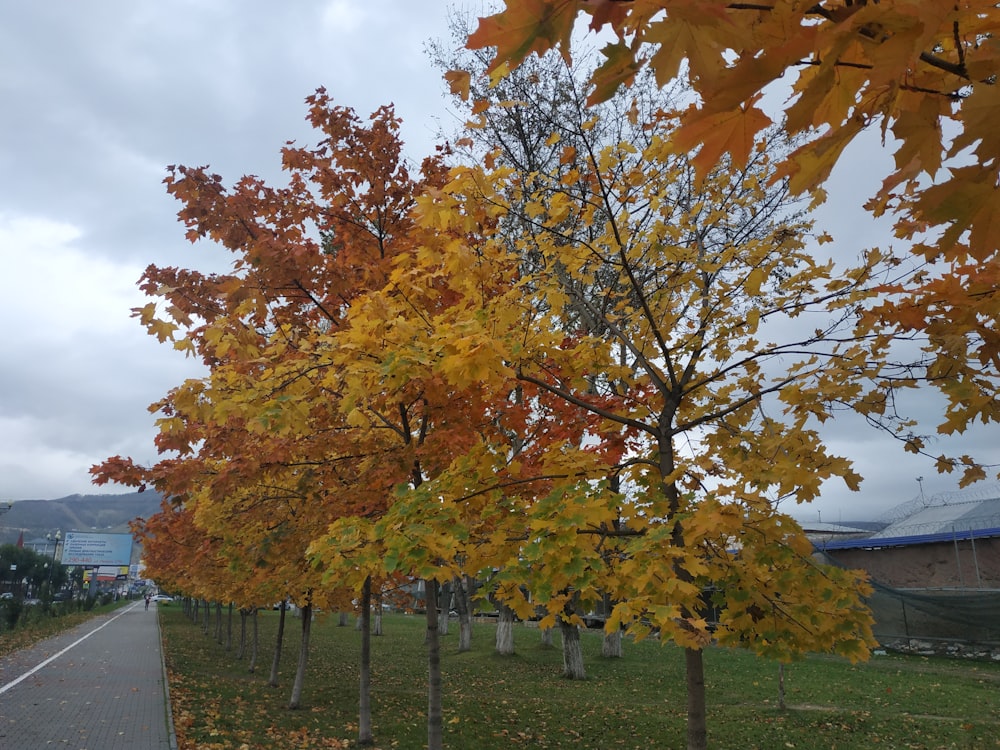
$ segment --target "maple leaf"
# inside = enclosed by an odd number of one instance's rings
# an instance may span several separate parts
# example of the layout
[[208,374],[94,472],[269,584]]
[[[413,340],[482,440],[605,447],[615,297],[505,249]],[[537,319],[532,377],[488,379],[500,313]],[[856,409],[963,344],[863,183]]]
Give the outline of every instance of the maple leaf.
[[562,46],[564,58],[569,59],[569,41],[578,10],[577,0],[526,0],[515,6],[508,5],[507,11],[479,19],[478,27],[468,38],[468,46],[473,49],[495,47],[497,51],[489,70],[493,70],[503,63],[517,65],[533,52],[541,54],[558,44]]
[[605,62],[595,71],[593,76],[594,88],[588,97],[588,101],[595,102],[606,101],[621,85],[630,85],[641,66],[635,62],[634,53],[622,44],[608,44],[600,52],[605,58]]
[[[724,66],[723,53],[725,49],[708,31],[731,23],[723,6],[713,3],[699,5],[695,3],[678,3],[670,12],[667,18],[652,22],[643,36],[643,40],[657,47],[649,63],[655,69],[657,82],[662,86],[679,73],[682,61],[687,61],[692,77],[714,80]],[[636,48],[632,46],[631,50],[634,58]]]
[[770,118],[751,103],[734,111],[708,115],[695,108],[689,109],[682,120],[682,125],[675,135],[676,148],[688,151],[698,150],[692,161],[702,177],[719,164],[725,154],[730,154],[737,165],[745,166],[749,155],[754,149],[759,133],[772,124]]
[[865,126],[865,122],[859,118],[853,118],[842,126],[829,132],[814,142],[805,144],[792,153],[779,168],[778,175],[789,177],[789,188],[796,194],[815,189],[824,182],[837,163],[842,152]]
[[461,70],[452,70],[445,72],[444,76],[449,85],[449,89],[452,94],[458,96],[463,100],[468,100],[470,93],[470,89],[471,81],[469,72]]

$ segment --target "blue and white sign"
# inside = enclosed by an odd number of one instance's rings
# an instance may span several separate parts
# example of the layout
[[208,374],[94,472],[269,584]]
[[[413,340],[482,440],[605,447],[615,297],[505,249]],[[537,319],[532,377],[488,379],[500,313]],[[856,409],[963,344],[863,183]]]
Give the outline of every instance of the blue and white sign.
[[61,557],[62,565],[97,566],[129,566],[133,540],[131,534],[106,534],[75,532],[66,532]]

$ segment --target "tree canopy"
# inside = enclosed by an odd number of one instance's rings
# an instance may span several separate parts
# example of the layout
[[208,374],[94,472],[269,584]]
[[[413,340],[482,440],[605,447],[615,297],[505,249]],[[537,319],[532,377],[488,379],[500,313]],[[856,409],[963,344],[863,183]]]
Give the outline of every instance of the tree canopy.
[[[530,55],[557,47],[568,60],[572,54],[573,30],[580,14],[589,18],[589,31],[613,38],[602,49],[603,61],[592,76],[591,102],[607,99],[622,85],[629,87],[643,68],[651,70],[661,86],[680,76],[689,83],[695,95],[681,116],[674,147],[691,152],[698,175],[705,175],[726,153],[739,165],[751,158],[758,134],[775,122],[803,142],[779,163],[773,179],[787,179],[793,193],[811,192],[815,202],[825,199],[823,184],[848,145],[866,130],[879,128],[884,145],[893,151],[894,167],[865,206],[875,215],[893,215],[897,237],[906,241],[923,272],[904,285],[886,285],[883,291],[892,298],[869,317],[871,327],[890,326],[924,336],[933,360],[925,376],[945,394],[948,404],[939,432],[961,432],[969,423],[1000,420],[997,371],[1000,366],[997,293],[1000,264],[997,252],[998,181],[1000,162],[994,124],[1000,107],[996,83],[1000,62],[996,41],[1000,15],[993,3],[914,0],[741,3],[728,0],[506,0],[504,11],[480,20],[469,47],[495,50],[490,70],[498,76]],[[940,470],[964,467],[962,485],[985,476],[983,470],[970,456],[954,461],[941,456]],[[788,92],[777,113],[765,106],[765,94]],[[456,72],[452,86],[461,91],[468,81]],[[926,443],[917,437],[907,447],[922,452]]]
[[[509,0],[505,11],[482,21],[468,44],[496,48],[495,57],[447,74],[454,95],[467,98],[472,129],[416,170],[404,161],[393,108],[380,108],[365,122],[320,90],[307,101],[319,144],[282,150],[287,184],[277,189],[250,175],[228,187],[205,167],[171,167],[166,182],[191,241],[206,239],[233,255],[231,274],[149,267],[140,283],[156,301],[134,312],[151,334],[206,363],[209,375],[179,385],[156,404],[162,459],[149,468],[115,456],[93,471],[98,480],[156,486],[168,500],[161,515],[144,525],[151,572],[199,596],[246,602],[292,598],[338,607],[383,577],[426,581],[430,685],[428,745],[441,745],[440,677],[433,611],[436,585],[467,575],[488,581],[491,596],[522,614],[571,626],[599,599],[612,603],[606,628],[678,643],[687,655],[689,747],[705,746],[704,647],[714,640],[785,661],[812,649],[863,659],[872,643],[864,574],[821,566],[784,504],[814,500],[827,480],[859,486],[854,467],[823,444],[820,428],[840,410],[851,410],[926,450],[893,405],[897,391],[931,381],[949,398],[943,431],[997,418],[994,332],[996,253],[982,233],[990,196],[964,192],[954,217],[939,191],[993,178],[981,122],[948,139],[941,133],[983,102],[982,56],[967,49],[965,15],[944,9],[917,23],[908,3],[749,6],[717,2]],[[878,119],[900,141],[895,169],[869,207],[897,215],[900,236],[915,240],[910,259],[877,247],[829,258],[799,194],[822,200],[822,184],[848,141]],[[558,45],[569,60],[571,31],[580,11],[615,37],[591,76],[590,107],[573,69],[544,52]],[[790,68],[800,70],[780,124],[760,108],[764,90]],[[930,365],[894,361],[897,338],[924,334]],[[973,458],[940,458],[943,471],[963,463],[967,482],[983,474]],[[537,66],[510,71],[534,51],[544,54]],[[661,90],[679,75],[691,82],[668,95]],[[969,81],[970,89],[947,88],[948,76]],[[948,18],[954,34],[938,38]]]

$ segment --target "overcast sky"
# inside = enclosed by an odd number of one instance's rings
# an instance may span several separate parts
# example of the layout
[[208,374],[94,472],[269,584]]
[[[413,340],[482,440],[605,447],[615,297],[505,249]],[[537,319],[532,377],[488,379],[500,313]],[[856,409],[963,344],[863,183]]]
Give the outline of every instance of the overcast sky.
[[[452,126],[440,77],[423,50],[428,39],[447,38],[447,4],[439,0],[343,0],[278,3],[256,0],[107,0],[89,3],[55,1],[0,3],[0,347],[0,500],[44,499],[127,490],[91,486],[88,469],[111,455],[128,455],[143,463],[154,461],[153,418],[145,408],[184,378],[198,374],[195,364],[147,336],[128,311],[145,302],[134,285],[148,263],[210,268],[210,256],[188,244],[161,182],[168,164],[209,165],[229,183],[248,173],[277,179],[279,150],[287,139],[310,143],[303,99],[323,85],[337,101],[365,115],[391,101],[402,118],[408,156],[416,161],[429,152],[441,123]],[[955,479],[936,476],[931,462],[905,455],[897,444],[845,419],[830,432],[832,447],[855,459],[866,480],[859,494],[831,485],[820,502],[793,515],[826,521],[872,517],[919,494],[918,475],[927,495],[955,490]],[[879,243],[880,232],[858,208],[879,183],[867,153],[839,172],[832,192],[842,194],[821,216],[838,241],[852,248]],[[973,434],[971,449],[997,451],[995,431]],[[927,432],[933,428],[932,395],[915,404],[928,412]],[[458,4],[479,10],[479,2]]]

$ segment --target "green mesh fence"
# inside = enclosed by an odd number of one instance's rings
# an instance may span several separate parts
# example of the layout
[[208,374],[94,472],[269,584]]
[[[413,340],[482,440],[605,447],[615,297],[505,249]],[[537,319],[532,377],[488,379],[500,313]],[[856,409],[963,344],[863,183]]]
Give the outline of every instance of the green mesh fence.
[[[876,637],[883,644],[898,640],[944,641],[967,644],[1000,645],[1000,589],[961,588],[939,588],[935,589],[895,588],[872,579],[873,592],[867,601],[875,620],[873,630]],[[827,554],[818,552],[823,562],[839,566],[838,562]]]

